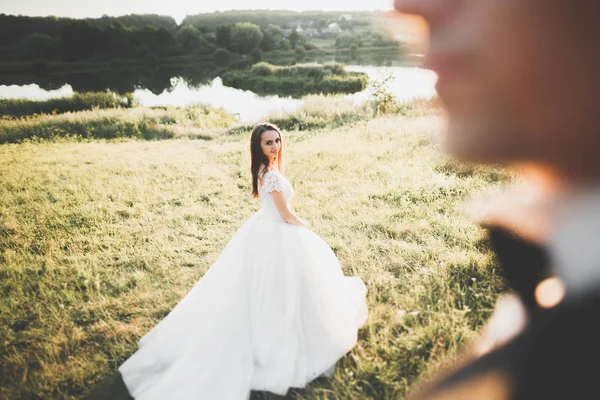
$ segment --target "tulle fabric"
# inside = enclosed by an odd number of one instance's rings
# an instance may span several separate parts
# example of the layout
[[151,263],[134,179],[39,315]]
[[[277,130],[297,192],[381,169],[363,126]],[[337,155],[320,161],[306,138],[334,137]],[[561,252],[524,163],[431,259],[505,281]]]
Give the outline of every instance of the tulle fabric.
[[165,318],[140,340],[138,351],[119,368],[130,393],[135,399],[200,399],[237,400],[249,398],[251,390],[264,390],[283,395],[292,387],[302,387],[315,378],[332,371],[337,361],[356,344],[358,329],[367,318],[366,288],[358,277],[345,277],[333,252],[321,238],[306,228],[288,224],[275,216],[261,210],[248,219],[238,231],[206,274]]

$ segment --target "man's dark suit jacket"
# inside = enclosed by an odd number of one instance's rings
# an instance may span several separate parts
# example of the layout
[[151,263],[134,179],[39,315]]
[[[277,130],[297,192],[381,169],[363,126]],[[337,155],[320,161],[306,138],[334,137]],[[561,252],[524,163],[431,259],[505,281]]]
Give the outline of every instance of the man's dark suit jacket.
[[551,271],[547,253],[544,249],[520,238],[503,229],[490,228],[491,244],[496,253],[498,262],[509,286],[520,298],[527,310],[528,322],[525,328],[515,337],[484,355],[470,361],[414,394],[410,400],[499,399],[600,399],[600,286],[597,293],[580,296],[576,293],[567,293],[563,300],[551,308],[543,308],[536,302],[535,289],[540,282],[549,276]]

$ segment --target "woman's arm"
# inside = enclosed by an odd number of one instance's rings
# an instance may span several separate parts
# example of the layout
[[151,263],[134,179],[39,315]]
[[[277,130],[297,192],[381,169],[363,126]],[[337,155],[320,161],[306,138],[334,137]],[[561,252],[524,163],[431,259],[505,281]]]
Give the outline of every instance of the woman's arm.
[[293,214],[294,213],[303,223],[304,221],[305,226],[310,229],[310,223],[306,220],[300,217],[294,207],[290,204],[289,205],[289,206]]
[[274,203],[280,215],[284,221],[291,224],[300,226],[308,228],[308,224],[303,221],[291,208],[290,205],[285,198],[285,195],[280,191],[275,190],[271,192]]

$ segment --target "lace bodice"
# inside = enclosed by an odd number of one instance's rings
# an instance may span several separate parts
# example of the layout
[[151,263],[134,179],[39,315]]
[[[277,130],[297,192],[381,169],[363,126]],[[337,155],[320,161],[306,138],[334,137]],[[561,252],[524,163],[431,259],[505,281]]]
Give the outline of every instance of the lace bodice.
[[287,201],[290,202],[294,195],[294,191],[288,180],[276,169],[272,169],[263,175],[263,182],[258,190],[265,216],[281,219],[281,218],[272,198],[271,193],[274,191],[279,191],[283,193]]

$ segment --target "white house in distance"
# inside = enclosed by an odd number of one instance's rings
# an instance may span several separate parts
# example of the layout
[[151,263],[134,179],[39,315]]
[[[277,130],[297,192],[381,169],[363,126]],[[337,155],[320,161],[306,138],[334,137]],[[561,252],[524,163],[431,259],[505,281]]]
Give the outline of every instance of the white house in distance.
[[330,23],[327,28],[323,29],[323,33],[332,34],[338,34],[342,32],[342,29],[341,29],[339,24],[337,23]]
[[[298,25],[295,29],[297,33],[301,36],[308,36],[306,37],[316,36],[319,34],[318,30],[313,28],[304,28],[303,29],[301,25]],[[294,29],[284,29],[282,30],[284,38],[285,37],[289,37],[289,36],[293,30]]]
[[[308,37],[318,36],[320,33],[318,29],[312,28],[304,28],[300,25],[296,25],[295,29],[298,35]],[[321,34],[327,34],[336,35],[342,33],[343,31],[338,23],[334,22],[329,24],[326,28],[322,29]],[[289,36],[293,30],[288,28],[282,30],[284,38]]]
[[315,36],[319,34],[318,30],[313,28],[307,28],[300,32],[298,30],[298,33],[304,36],[311,37],[311,36]]

